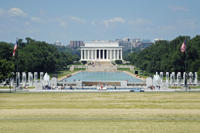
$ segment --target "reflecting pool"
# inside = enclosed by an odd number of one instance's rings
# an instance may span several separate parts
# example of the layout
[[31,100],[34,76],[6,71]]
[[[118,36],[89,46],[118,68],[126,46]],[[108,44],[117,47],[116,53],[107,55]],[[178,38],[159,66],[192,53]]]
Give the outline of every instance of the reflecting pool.
[[134,77],[126,73],[122,72],[82,72],[75,74],[70,77],[64,79],[60,82],[64,81],[65,82],[72,82],[81,81],[98,82],[104,82],[121,81],[128,81],[128,83],[139,83],[144,82],[141,79]]

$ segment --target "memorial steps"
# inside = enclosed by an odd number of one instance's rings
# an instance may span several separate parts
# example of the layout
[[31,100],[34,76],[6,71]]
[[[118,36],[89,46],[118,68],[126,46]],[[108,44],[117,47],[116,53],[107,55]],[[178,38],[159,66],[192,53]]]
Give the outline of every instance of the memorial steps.
[[113,65],[112,63],[108,61],[103,61],[105,62],[102,61],[100,62],[91,62],[87,64],[86,71],[91,72],[116,72],[117,70],[117,66]]

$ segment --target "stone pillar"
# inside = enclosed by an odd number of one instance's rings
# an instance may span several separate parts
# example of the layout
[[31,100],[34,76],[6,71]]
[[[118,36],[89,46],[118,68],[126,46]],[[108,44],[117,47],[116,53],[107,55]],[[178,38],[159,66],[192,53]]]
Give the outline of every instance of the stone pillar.
[[83,52],[81,48],[81,61],[83,58]]
[[121,56],[120,51],[119,49],[118,52],[118,57],[120,61],[121,57],[119,56]]
[[113,56],[114,54],[113,59],[116,60],[115,55],[116,55],[115,52],[115,48],[114,51]]
[[88,50],[87,49],[88,53],[88,59],[87,57],[88,61],[90,57],[90,51]]
[[112,59],[111,55],[111,51],[113,50],[109,50],[110,52],[109,51],[110,61]]
[[110,56],[110,61],[112,58],[111,54],[112,52],[112,50],[108,50],[111,51],[109,52]]
[[95,61],[95,49],[93,49],[93,58]]
[[117,60],[119,60],[119,50],[117,50]]
[[121,60],[123,60],[122,55],[122,48],[121,51]]
[[97,58],[97,49],[95,49],[95,61]]
[[108,56],[109,56],[108,52],[108,48],[106,51],[106,60],[108,60]]
[[42,72],[40,72],[40,82],[44,80],[43,79],[44,73]]
[[86,61],[87,57],[87,50],[85,48],[84,53],[84,58]]
[[118,55],[120,61],[121,58],[120,49],[119,51],[118,49],[119,57]]
[[87,48],[87,61],[89,58],[89,50]]
[[113,54],[114,50],[113,52],[113,48],[111,51],[111,59],[113,60],[114,59]]
[[26,72],[22,72],[22,84],[24,88],[26,84]]
[[90,48],[88,52],[89,54],[89,61],[91,58],[91,52]]
[[90,50],[88,48],[88,61],[90,58]]
[[83,59],[85,59],[85,48],[83,51]]
[[94,58],[93,57],[93,53],[94,53],[92,48],[91,53],[91,57],[92,61]]
[[87,50],[85,48],[84,53],[84,59],[87,60]]
[[81,61],[83,58],[83,50],[81,48]]
[[92,59],[92,50],[90,50],[90,59]]
[[121,60],[121,51],[119,49],[119,60]]
[[116,57],[115,57],[117,61],[118,59],[118,50],[114,51],[116,52]]
[[99,61],[101,58],[101,54],[100,56],[101,52],[101,49],[99,49]]
[[110,59],[110,50],[108,48],[107,52],[107,56],[108,58],[106,59]]
[[91,60],[93,60],[93,49],[91,49]]

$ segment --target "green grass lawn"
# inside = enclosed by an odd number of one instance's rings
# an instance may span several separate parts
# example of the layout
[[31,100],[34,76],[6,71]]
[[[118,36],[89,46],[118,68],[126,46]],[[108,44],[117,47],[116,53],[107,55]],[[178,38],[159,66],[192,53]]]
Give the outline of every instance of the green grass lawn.
[[72,74],[78,71],[83,71],[87,69],[84,68],[74,68],[74,71],[67,70],[61,71],[58,72],[58,78],[61,78],[69,74]]
[[146,133],[200,133],[200,93],[180,92],[182,93],[0,93],[0,133],[45,133],[43,132],[52,133],[61,133],[65,132],[74,133],[113,133],[128,133],[126,132]]
[[122,71],[126,71],[131,72],[130,69],[131,68],[117,68],[117,70]]

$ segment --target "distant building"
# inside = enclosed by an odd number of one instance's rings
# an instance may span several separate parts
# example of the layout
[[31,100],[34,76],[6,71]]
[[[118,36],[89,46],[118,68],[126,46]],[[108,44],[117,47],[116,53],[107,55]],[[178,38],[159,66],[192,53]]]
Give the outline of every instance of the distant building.
[[153,44],[150,40],[146,40],[138,39],[139,38],[135,39],[125,38],[123,39],[116,39],[117,42],[119,42],[119,46],[122,46],[123,47],[123,51],[131,50],[133,48],[139,48],[137,47],[141,48],[145,48],[151,46]]
[[85,45],[86,46],[81,46],[81,61],[110,61],[119,60],[123,60],[122,55],[122,47],[118,45],[120,44],[118,42],[108,41],[94,41],[90,42],[86,42]]
[[60,41],[56,41],[55,44],[57,46],[63,46],[63,45]]
[[118,45],[123,47],[123,51],[125,51],[129,49],[131,49],[131,42],[129,38],[124,38],[126,39],[116,39],[116,41],[120,44]]
[[73,49],[77,49],[81,47],[82,46],[84,46],[84,42],[82,41],[70,41],[69,45],[67,46]]

